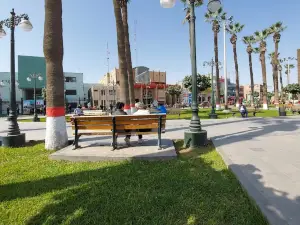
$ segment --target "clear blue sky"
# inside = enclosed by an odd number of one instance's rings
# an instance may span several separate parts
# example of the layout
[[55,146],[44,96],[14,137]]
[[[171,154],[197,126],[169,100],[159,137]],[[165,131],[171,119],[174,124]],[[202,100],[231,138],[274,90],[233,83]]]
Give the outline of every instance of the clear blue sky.
[[[184,17],[183,6],[178,0],[175,9],[164,9],[160,7],[159,0],[132,0],[129,9],[129,20],[132,50],[133,66],[142,65],[157,70],[166,71],[168,83],[174,83],[180,80],[191,71],[190,67],[188,26],[181,23]],[[116,30],[112,0],[63,0],[64,53],[64,72],[84,72],[84,82],[96,82],[107,72],[106,57],[106,43],[109,42],[110,53],[110,68],[118,67]],[[276,21],[282,21],[289,27],[282,35],[282,40],[280,44],[280,52],[282,57],[292,56],[296,58],[296,49],[300,47],[299,38],[300,4],[299,0],[280,1],[276,0],[254,0],[250,1],[240,0],[223,0],[225,11],[234,16],[236,20],[246,25],[241,36],[251,34],[255,31],[268,27]],[[44,0],[0,0],[0,20],[9,17],[10,10],[14,7],[16,13],[28,13],[34,28],[32,32],[27,33],[17,29],[16,34],[16,55],[20,54],[36,56],[43,56]],[[196,9],[197,58],[198,72],[204,73],[210,70],[202,67],[203,61],[208,60],[213,56],[213,34],[210,24],[204,22],[204,14],[207,6]],[[239,40],[238,45],[238,52],[241,84],[250,84],[248,59],[245,49],[245,45]],[[7,30],[8,35],[0,40],[0,71],[9,71],[9,60],[10,48],[9,31]],[[228,69],[231,79],[235,78],[232,50],[228,35]],[[261,82],[261,69],[257,54],[254,55],[254,63],[255,83]],[[138,56],[136,61],[134,49],[134,23],[137,19],[137,42]],[[223,62],[223,36],[221,32],[219,38],[220,47],[219,58]],[[271,67],[268,60],[268,84],[272,86]],[[268,52],[275,50],[271,37],[268,41]],[[291,74],[291,80],[296,81],[297,71],[295,68]]]

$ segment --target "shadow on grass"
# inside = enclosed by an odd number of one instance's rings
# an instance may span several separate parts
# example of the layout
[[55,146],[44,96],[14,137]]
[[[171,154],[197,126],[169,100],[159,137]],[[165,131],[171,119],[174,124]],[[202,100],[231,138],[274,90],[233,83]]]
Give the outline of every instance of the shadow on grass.
[[[59,166],[59,171],[63,171],[64,167],[81,167],[87,170],[59,175],[53,174],[49,177],[45,178],[51,171],[38,170],[35,180],[5,184],[0,185],[0,202],[7,204],[17,202],[27,201],[26,215],[22,222],[28,224],[60,224],[64,223],[73,224],[178,224],[219,224],[238,225],[257,224],[262,225],[267,223],[256,207],[251,202],[232,173],[226,167],[212,145],[205,148],[193,151],[185,150],[180,147],[183,143],[177,142],[176,147],[180,155],[178,159],[164,162],[143,162],[137,161],[118,163],[99,164],[98,168],[91,169],[88,165],[96,165],[91,163],[77,164],[48,161],[49,166],[55,163],[56,167]],[[31,218],[26,218],[30,209],[30,198],[43,200],[43,195],[47,195],[46,201],[39,210],[35,209],[35,213]]]

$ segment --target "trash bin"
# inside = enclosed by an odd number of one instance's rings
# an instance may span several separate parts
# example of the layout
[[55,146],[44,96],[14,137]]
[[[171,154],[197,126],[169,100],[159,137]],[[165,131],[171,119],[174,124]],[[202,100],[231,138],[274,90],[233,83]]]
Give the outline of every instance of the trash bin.
[[279,112],[279,116],[286,116],[286,109],[284,105],[282,104],[280,105],[279,106],[279,110],[278,108]]

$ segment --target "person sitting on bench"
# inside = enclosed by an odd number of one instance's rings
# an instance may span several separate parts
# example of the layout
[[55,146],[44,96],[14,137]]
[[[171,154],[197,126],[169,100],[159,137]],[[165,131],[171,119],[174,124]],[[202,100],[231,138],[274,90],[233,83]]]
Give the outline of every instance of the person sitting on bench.
[[[124,106],[125,106],[123,102],[118,102],[116,105],[116,111],[112,114],[115,115],[128,115],[124,110]],[[126,136],[124,140],[127,146],[131,146],[131,145],[130,141],[131,135],[126,135]],[[130,130],[125,130],[125,132],[130,132]],[[116,140],[118,137],[119,136],[116,136]]]
[[[141,102],[139,102],[135,104],[135,106],[137,109],[137,111],[132,115],[150,115],[150,111],[146,109],[146,106]],[[143,137],[142,135],[138,135],[138,142],[140,145],[143,141],[142,137]],[[142,132],[148,132],[152,130],[150,129],[140,129],[137,131]]]
[[248,116],[248,112],[245,105],[243,104],[242,104],[239,111],[240,111],[241,115],[243,118],[247,118]]

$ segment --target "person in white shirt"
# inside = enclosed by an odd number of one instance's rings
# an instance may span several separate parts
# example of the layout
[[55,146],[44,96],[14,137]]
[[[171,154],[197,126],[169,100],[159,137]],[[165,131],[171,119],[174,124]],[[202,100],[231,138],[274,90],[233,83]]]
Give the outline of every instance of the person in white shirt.
[[78,116],[84,115],[82,109],[81,105],[78,105],[76,109],[74,110],[74,114]]
[[[146,109],[146,107],[143,103],[139,102],[135,104],[135,106],[137,109],[137,111],[132,115],[150,115],[150,111]],[[141,144],[143,142],[142,137],[142,135],[138,135],[138,143]],[[152,130],[150,129],[141,129],[137,131],[141,132],[147,132]]]

